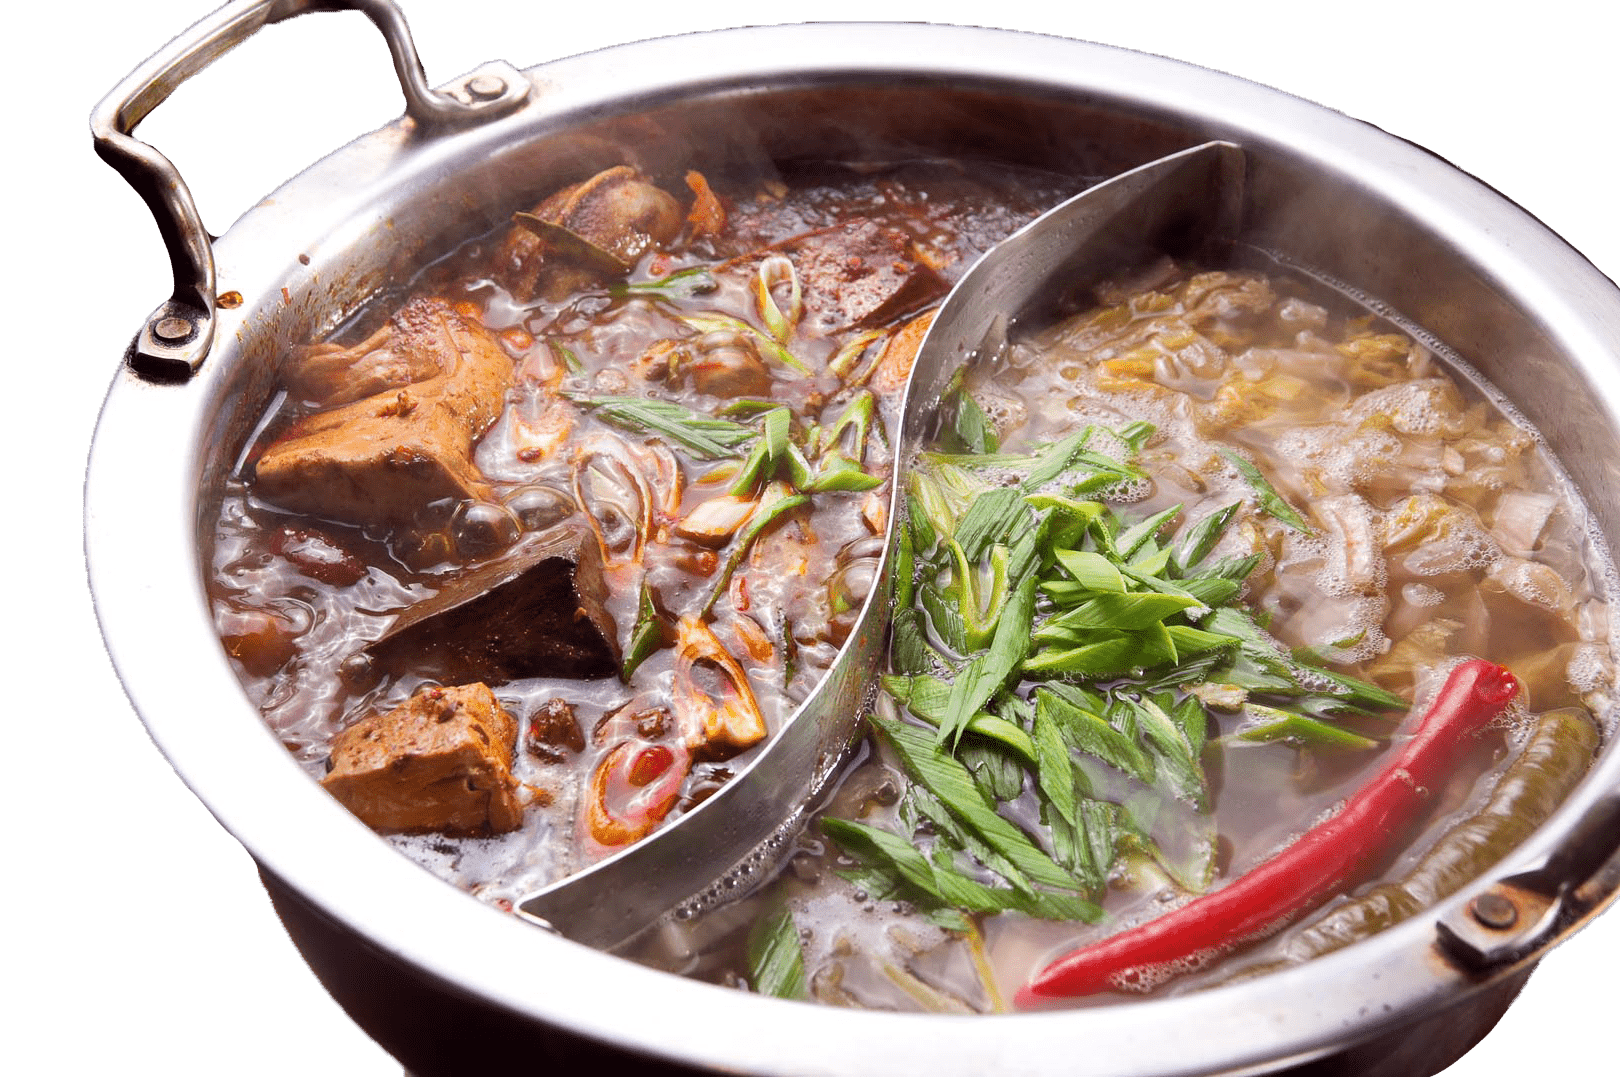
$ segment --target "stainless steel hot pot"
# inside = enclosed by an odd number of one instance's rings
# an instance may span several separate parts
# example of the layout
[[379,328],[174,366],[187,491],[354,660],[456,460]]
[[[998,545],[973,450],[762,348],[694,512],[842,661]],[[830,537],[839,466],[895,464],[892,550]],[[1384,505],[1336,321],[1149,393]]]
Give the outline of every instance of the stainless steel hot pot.
[[[225,7],[133,74],[95,118],[110,155],[155,208],[176,268],[176,292],[140,330],[110,391],[92,450],[87,493],[87,548],[97,610],[119,677],[155,739],[189,785],[255,858],[288,928],[323,982],[367,1031],[419,1074],[639,1056],[645,1067],[761,1074],[1064,1074],[1433,1073],[1490,1029],[1544,951],[1610,902],[1620,884],[1620,758],[1610,745],[1569,803],[1514,855],[1428,915],[1293,970],[1206,993],[1075,1011],[990,1019],[902,1016],[781,1002],[671,977],[560,939],[470,899],[395,853],[307,778],[244,700],[215,635],[202,587],[209,492],[232,465],[266,399],[279,351],[331,328],[465,236],[490,229],[559,184],[626,157],[653,171],[800,158],[965,154],[1101,177],[1213,138],[1242,144],[1250,161],[1246,236],[1378,299],[1443,340],[1510,396],[1549,440],[1609,535],[1620,531],[1620,291],[1560,239],[1498,194],[1419,149],[1336,113],[1225,75],[1097,45],[985,30],[913,25],[816,25],[743,30],[651,41],[517,71],[489,65],[438,92],[428,90],[391,3],[282,0]],[[124,135],[179,83],[264,22],[342,5],[365,9],[394,46],[409,115],[350,144],[294,178],[211,243],[162,157]],[[1485,893],[1513,902],[1514,925],[1492,931],[1472,911]]]

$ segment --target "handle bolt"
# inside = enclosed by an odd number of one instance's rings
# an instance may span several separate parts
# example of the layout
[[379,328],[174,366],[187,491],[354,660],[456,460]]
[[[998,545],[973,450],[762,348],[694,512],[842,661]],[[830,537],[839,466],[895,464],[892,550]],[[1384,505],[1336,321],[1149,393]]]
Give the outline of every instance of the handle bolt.
[[1471,912],[1475,919],[1484,926],[1493,930],[1506,930],[1513,927],[1518,919],[1518,909],[1510,899],[1498,893],[1491,892],[1480,895],[1471,905]]
[[487,74],[480,74],[468,80],[465,85],[468,92],[475,100],[482,101],[494,100],[500,97],[506,92],[507,86],[506,82],[498,76]]
[[153,323],[151,330],[153,335],[159,342],[169,345],[178,345],[186,342],[195,334],[195,328],[189,319],[175,316],[166,316]]

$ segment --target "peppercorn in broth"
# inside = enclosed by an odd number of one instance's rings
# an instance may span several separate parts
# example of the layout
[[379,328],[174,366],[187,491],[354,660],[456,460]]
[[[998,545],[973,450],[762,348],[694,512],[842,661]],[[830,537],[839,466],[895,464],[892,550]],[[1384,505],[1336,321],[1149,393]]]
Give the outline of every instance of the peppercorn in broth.
[[[889,668],[865,747],[777,880],[737,906],[665,924],[643,941],[641,961],[786,997],[885,1009],[992,1012],[1188,989],[1305,960],[1395,924],[1454,892],[1529,835],[1583,775],[1612,716],[1614,668],[1607,602],[1613,572],[1578,498],[1527,425],[1465,368],[1288,271],[1194,271],[1167,261],[1097,289],[1095,307],[976,363],[943,401],[938,440],[912,467]],[[1362,824],[1397,803],[1405,818]],[[1106,969],[1083,987],[1080,966]],[[1410,773],[1438,776],[1415,790]]]
[[1074,180],[925,162],[882,166],[806,165],[788,176],[646,175],[622,165],[564,186],[426,271],[395,305],[366,311],[348,329],[285,355],[282,388],[224,495],[213,537],[210,592],[219,631],[251,697],[289,750],[347,807],[426,868],[501,905],[643,837],[716,791],[785,720],[832,662],[872,585],[887,523],[892,427],[907,372],[934,305],[978,253],[1073,188]]

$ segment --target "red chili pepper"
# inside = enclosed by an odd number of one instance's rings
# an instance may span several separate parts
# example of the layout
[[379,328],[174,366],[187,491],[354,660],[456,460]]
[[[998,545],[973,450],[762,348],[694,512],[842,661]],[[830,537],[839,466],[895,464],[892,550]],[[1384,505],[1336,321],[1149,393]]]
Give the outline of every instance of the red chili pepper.
[[666,772],[675,761],[674,753],[665,745],[653,745],[638,753],[631,762],[627,777],[629,784],[636,787],[644,787]]
[[1438,786],[1458,761],[1469,737],[1497,716],[1517,693],[1519,684],[1507,669],[1478,659],[1457,665],[1399,752],[1332,817],[1312,828],[1278,854],[1222,888],[1198,898],[1165,915],[1063,956],[1036,974],[1017,996],[1019,1006],[1029,1006],[1041,999],[1079,996],[1123,984],[1125,973],[1150,973],[1174,962],[1200,957],[1269,931],[1339,889],[1400,830],[1421,814],[1429,790]]
[[590,780],[586,798],[584,823],[596,854],[639,840],[652,830],[673,808],[692,762],[689,753],[678,743],[673,747],[631,739],[618,744],[600,761]]

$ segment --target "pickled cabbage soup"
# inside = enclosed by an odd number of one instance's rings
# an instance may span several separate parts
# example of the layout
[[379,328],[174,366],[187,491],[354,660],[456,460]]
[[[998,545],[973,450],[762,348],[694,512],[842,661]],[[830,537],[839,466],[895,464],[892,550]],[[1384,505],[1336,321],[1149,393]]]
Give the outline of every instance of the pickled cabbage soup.
[[1164,261],[1098,288],[1095,307],[974,363],[943,401],[937,438],[909,472],[889,662],[863,751],[777,878],[740,904],[682,910],[640,942],[639,961],[779,996],[882,1009],[989,1013],[1181,991],[1306,960],[1372,934],[1449,895],[1500,858],[1548,816],[1586,770],[1613,710],[1608,559],[1574,492],[1520,416],[1468,371],[1300,276],[1279,269],[1208,272]]

